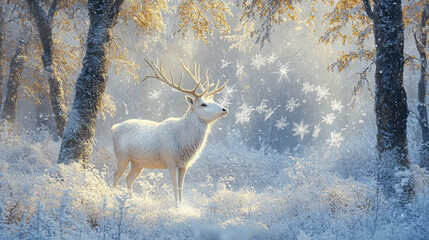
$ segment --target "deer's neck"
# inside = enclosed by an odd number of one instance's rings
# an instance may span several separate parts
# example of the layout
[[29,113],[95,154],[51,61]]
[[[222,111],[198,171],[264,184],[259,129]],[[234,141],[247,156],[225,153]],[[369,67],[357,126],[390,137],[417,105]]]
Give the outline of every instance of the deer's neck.
[[180,154],[180,160],[183,161],[181,165],[188,165],[188,162],[194,160],[197,156],[200,151],[205,145],[206,138],[210,130],[210,125],[204,121],[198,118],[196,114],[191,110],[193,109],[188,109],[187,113],[180,119],[178,123],[180,130],[178,138],[178,142]]

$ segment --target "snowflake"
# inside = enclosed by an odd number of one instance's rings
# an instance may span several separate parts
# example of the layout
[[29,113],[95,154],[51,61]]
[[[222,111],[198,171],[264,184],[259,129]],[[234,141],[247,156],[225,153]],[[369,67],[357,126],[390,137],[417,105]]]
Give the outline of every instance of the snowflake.
[[280,83],[284,80],[287,80],[289,83],[290,81],[289,75],[292,70],[293,70],[290,66],[290,61],[287,61],[284,65],[280,63],[279,62],[277,70],[273,73],[277,74],[278,78],[278,83]]
[[321,130],[320,125],[321,124],[318,124],[314,126],[314,130],[313,131],[312,136],[314,139],[318,138],[319,135]]
[[261,56],[263,55],[257,54],[251,58],[251,66],[252,66],[258,70],[259,70],[260,67],[265,65],[266,63],[266,57]]
[[276,126],[279,131],[281,129],[282,130],[290,124],[288,123],[287,122],[287,118],[282,116],[281,119],[276,121],[275,128]]
[[329,145],[329,147],[339,147],[341,143],[344,139],[341,135],[341,133],[338,133],[334,131],[330,133],[330,137],[327,141],[327,142]]
[[304,136],[305,135],[309,133],[309,129],[308,131],[309,125],[304,123],[302,119],[301,121],[298,125],[298,123],[292,123],[294,124],[294,128],[292,129],[294,132],[293,136],[300,136],[301,140],[303,140]]
[[237,77],[243,74],[244,72],[244,65],[241,65],[237,60],[236,65],[236,70],[237,68],[236,73],[236,75]]
[[238,107],[242,110],[235,115],[236,119],[236,122],[234,123],[241,123],[241,124],[250,122],[250,116],[251,114],[254,110],[253,106],[247,106],[246,103],[242,103],[244,104],[240,107]]
[[128,107],[126,103],[124,102],[122,102],[124,106],[125,113],[123,114],[128,115],[129,114],[128,109]]
[[298,102],[299,100],[292,97],[291,99],[287,101],[286,110],[290,112],[293,112],[299,105],[300,107],[300,103]]
[[218,103],[223,106],[226,107],[227,107],[231,104],[230,100],[233,98],[233,94],[238,91],[234,89],[235,85],[234,85],[230,87],[227,84],[222,91],[222,96],[218,99]]
[[326,86],[321,87],[323,86],[317,86],[315,89],[317,95],[317,99],[315,99],[319,102],[325,99],[328,99],[326,98],[330,95],[329,91],[329,87],[328,89]]
[[267,99],[263,99],[260,104],[261,105],[258,105],[255,109],[260,115],[262,112],[266,112],[267,110],[267,104],[268,100]]
[[336,115],[334,113],[330,113],[326,115],[327,116],[322,117],[322,122],[328,124],[328,125],[332,125],[333,121],[336,119]]
[[266,111],[265,118],[264,116],[264,121],[265,121],[271,117],[277,109],[279,107],[274,108],[276,109],[271,109],[271,108],[267,110]]
[[331,102],[331,108],[334,112],[335,111],[341,112],[343,108],[343,106],[341,102],[342,101],[339,101],[335,100]]
[[160,90],[154,89],[153,91],[149,91],[149,98],[152,99],[158,99],[160,96],[162,92],[161,88]]
[[233,63],[234,62],[231,62],[225,59],[221,59],[221,65],[222,63],[221,68],[222,69]]
[[277,57],[275,53],[273,53],[268,57],[266,59],[267,63],[270,64],[274,63],[277,59]]
[[315,86],[308,83],[309,82],[304,82],[303,85],[302,89],[300,90],[306,94],[310,92],[314,92],[315,90]]

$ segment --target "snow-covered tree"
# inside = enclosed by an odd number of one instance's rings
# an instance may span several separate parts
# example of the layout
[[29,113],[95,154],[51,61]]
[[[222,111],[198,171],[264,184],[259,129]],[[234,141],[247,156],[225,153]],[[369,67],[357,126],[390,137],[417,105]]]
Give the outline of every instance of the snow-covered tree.
[[[326,33],[321,39],[322,42],[328,42],[340,38],[344,42],[348,41],[353,42],[350,36],[340,31],[349,23],[353,25],[352,36],[357,36],[356,43],[359,47],[359,51],[351,53],[343,53],[340,57],[339,61],[332,66],[341,69],[348,67],[351,61],[356,58],[375,59],[376,67],[375,80],[376,84],[375,109],[378,130],[377,139],[377,149],[379,153],[380,168],[379,183],[387,196],[394,197],[399,193],[402,203],[407,202],[413,194],[413,182],[412,177],[396,177],[404,176],[403,172],[409,172],[409,161],[407,141],[407,119],[408,113],[407,98],[403,84],[404,58],[404,24],[402,16],[402,0],[383,0],[371,2],[367,0],[347,0],[342,1],[322,1],[335,6],[333,10],[325,16],[330,24]],[[274,1],[259,0],[255,1],[239,1],[239,5],[243,8],[243,20],[255,19],[262,23],[253,33],[262,46],[265,40],[269,40],[273,24],[280,24],[285,19],[282,15],[288,15],[289,19],[296,20],[296,8],[293,1]],[[365,50],[364,42],[369,36],[374,33],[376,50]],[[321,87],[317,90],[319,101],[330,94]],[[307,20],[314,18],[314,5],[310,5],[310,15]]]
[[67,113],[68,111],[65,102],[62,79],[58,77],[54,61],[54,41],[52,31],[53,33],[53,19],[58,9],[58,0],[53,0],[50,5],[48,12],[43,8],[42,1],[38,0],[27,0],[28,8],[34,18],[38,30],[41,43],[43,47],[43,53],[42,60],[45,74],[49,84],[51,102],[53,114],[55,115],[55,119],[58,135],[62,136],[67,118]]
[[112,29],[118,17],[123,1],[123,0],[110,1],[96,0],[89,0],[87,5],[90,21],[86,46],[86,53],[83,62],[82,70],[76,82],[75,91],[75,97],[72,108],[69,114],[69,118],[66,124],[59,156],[58,163],[70,163],[74,161],[80,162],[86,167],[92,148],[93,139],[95,131],[95,125],[96,117],[100,107],[103,95],[107,82],[107,73],[108,61],[107,56],[108,46],[112,38]]
[[1,119],[4,119],[10,122],[14,122],[16,117],[17,105],[18,93],[18,89],[21,83],[21,77],[26,59],[27,48],[28,39],[22,38],[24,39],[20,39],[10,63],[10,72],[6,87],[6,94],[4,104],[1,115]]

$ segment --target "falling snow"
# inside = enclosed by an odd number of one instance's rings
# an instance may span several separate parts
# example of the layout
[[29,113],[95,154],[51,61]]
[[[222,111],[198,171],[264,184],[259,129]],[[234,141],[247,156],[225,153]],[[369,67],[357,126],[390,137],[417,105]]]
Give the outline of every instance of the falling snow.
[[277,75],[278,77],[278,83],[284,82],[282,81],[285,80],[288,82],[290,82],[289,73],[293,70],[290,66],[290,61],[288,61],[284,64],[279,63],[278,66],[278,67],[273,73]]
[[287,111],[291,112],[295,111],[296,108],[300,106],[299,100],[292,97],[292,98],[287,101],[286,108]]
[[229,61],[226,59],[221,59],[221,69],[222,69],[233,63],[234,62]]
[[341,135],[341,133],[333,131],[333,132],[330,133],[330,136],[328,140],[327,141],[327,142],[330,148],[331,147],[339,147],[341,143],[344,139]]
[[334,113],[330,113],[328,114],[323,117],[322,118],[322,122],[329,125],[333,125],[332,124],[336,118],[336,115]]
[[330,95],[329,90],[330,89],[325,86],[317,86],[315,89],[317,97],[316,98],[317,101],[320,102],[323,100],[326,100],[329,95]]
[[316,126],[315,124],[313,131],[312,136],[314,139],[318,138],[319,135],[321,130],[320,125],[321,124],[317,124]]
[[257,54],[255,55],[251,58],[251,64],[252,68],[256,68],[258,71],[260,67],[265,65],[266,63],[266,57],[261,56],[263,55]]
[[265,121],[271,117],[277,109],[279,107],[277,107],[273,109],[271,108],[267,110],[266,111],[265,118],[264,116],[264,121]]
[[304,136],[309,133],[309,131],[308,129],[310,125],[306,124],[305,125],[302,119],[300,123],[292,123],[294,124],[294,128],[292,129],[294,132],[293,136],[299,136],[303,141]]
[[258,112],[260,114],[267,111],[267,106],[268,108],[267,104],[268,100],[267,99],[263,99],[259,105],[255,108],[256,112]]
[[334,112],[335,111],[341,112],[344,107],[343,106],[340,100],[333,100],[331,103],[331,108]]
[[274,53],[273,53],[268,57],[266,59],[267,63],[270,64],[274,63],[277,59],[278,58],[276,54]]
[[236,76],[238,77],[244,73],[244,65],[241,65],[237,60],[236,65]]
[[160,88],[159,90],[155,89],[151,91],[149,91],[148,95],[150,99],[158,99],[160,96],[162,92],[162,91]]
[[281,119],[277,120],[276,121],[275,127],[279,130],[282,130],[286,128],[289,124],[287,121],[287,118],[283,116],[282,115]]
[[306,81],[303,84],[303,86],[301,90],[305,94],[307,95],[309,92],[313,92],[315,91],[315,87],[316,86],[312,85]]
[[235,116],[236,119],[235,123],[237,124],[238,123],[242,124],[250,122],[251,117],[250,116],[251,114],[254,110],[253,106],[247,106],[246,103],[243,103],[243,105],[239,107],[242,110],[238,112],[237,112]]
[[224,107],[228,107],[231,103],[231,101],[233,98],[234,93],[238,91],[236,90],[235,89],[235,85],[229,86],[227,84],[221,92],[222,95],[221,96],[217,101],[220,105]]

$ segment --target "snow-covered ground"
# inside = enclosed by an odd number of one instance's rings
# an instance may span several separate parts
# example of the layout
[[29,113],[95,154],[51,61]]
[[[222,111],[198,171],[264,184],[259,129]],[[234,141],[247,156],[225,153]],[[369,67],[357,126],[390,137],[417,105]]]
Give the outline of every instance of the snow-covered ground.
[[363,139],[344,140],[343,148],[334,151],[322,146],[309,148],[300,156],[273,152],[269,149],[253,150],[243,145],[238,137],[232,135],[221,142],[209,138],[209,143],[195,164],[190,168],[185,184],[185,201],[179,209],[175,207],[169,175],[166,171],[145,170],[135,183],[133,194],[127,192],[123,178],[118,189],[112,188],[112,176],[115,169],[115,160],[110,149],[98,146],[91,160],[93,165],[84,171],[79,165],[56,165],[59,143],[52,141],[48,134],[27,132],[2,124],[0,128],[0,239],[300,239],[426,239],[429,234],[429,176],[414,165],[417,195],[416,200],[403,211],[377,193],[376,182],[372,177],[373,159],[369,158],[371,150]]

